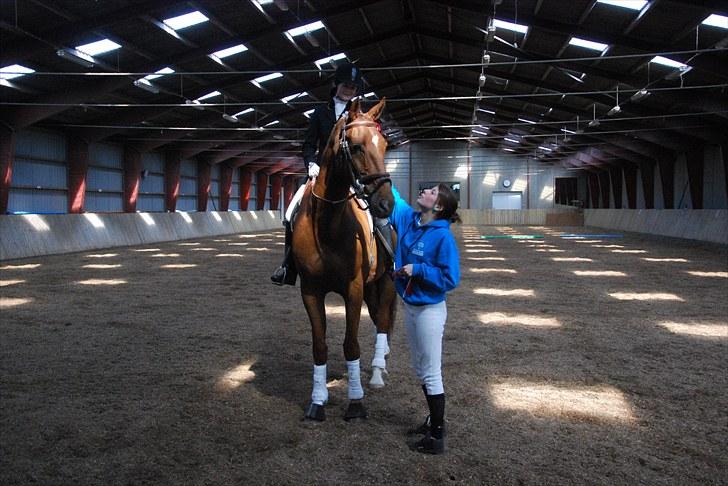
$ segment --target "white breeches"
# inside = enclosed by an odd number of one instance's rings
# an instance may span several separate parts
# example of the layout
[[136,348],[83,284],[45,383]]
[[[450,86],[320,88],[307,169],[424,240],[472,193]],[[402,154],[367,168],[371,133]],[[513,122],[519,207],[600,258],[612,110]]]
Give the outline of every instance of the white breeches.
[[412,364],[415,372],[421,382],[426,387],[428,395],[436,395],[444,393],[441,369],[442,351],[442,342],[447,314],[446,301],[436,304],[415,306],[404,303],[404,317]]
[[290,222],[294,211],[299,205],[305,191],[306,184],[302,184],[292,198],[290,203],[285,213],[285,221]]

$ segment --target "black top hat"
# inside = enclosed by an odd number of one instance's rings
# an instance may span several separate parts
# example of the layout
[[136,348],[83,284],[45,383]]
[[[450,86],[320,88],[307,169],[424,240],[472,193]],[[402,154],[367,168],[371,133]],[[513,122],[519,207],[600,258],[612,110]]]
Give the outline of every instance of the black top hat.
[[361,70],[353,64],[349,62],[346,62],[337,66],[334,78],[335,85],[338,85],[342,83],[352,83],[356,85],[360,94],[363,89],[363,82]]

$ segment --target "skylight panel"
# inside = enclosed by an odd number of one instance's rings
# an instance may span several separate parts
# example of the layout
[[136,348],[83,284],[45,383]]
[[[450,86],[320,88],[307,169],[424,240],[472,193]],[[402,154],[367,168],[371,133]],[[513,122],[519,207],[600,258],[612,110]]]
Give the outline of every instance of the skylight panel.
[[488,132],[484,131],[479,130],[481,129],[474,129],[476,128],[472,129],[472,133],[483,136],[487,136],[489,135]]
[[288,30],[286,33],[292,37],[294,37],[318,30],[324,28],[324,24],[320,21],[318,21],[302,26]]
[[268,127],[276,125],[280,123],[280,121],[278,120],[274,120],[264,125],[264,127]]
[[102,40],[74,47],[76,50],[84,53],[93,57],[114,50],[121,48],[122,46],[108,39],[104,39]]
[[334,55],[330,56],[314,61],[314,63],[317,67],[318,69],[322,69],[322,66],[333,61],[335,61],[346,58],[346,55],[343,53],[339,53]]
[[503,148],[504,151],[513,152],[515,152],[515,150],[510,148]]
[[304,112],[303,113],[304,116],[308,118],[310,118],[310,116],[315,110],[316,109],[311,109]]
[[481,108],[478,108],[478,111],[481,111],[490,114],[494,115],[495,113],[495,111],[485,109]]
[[166,74],[170,74],[175,72],[174,69],[173,69],[169,67],[165,67],[157,71],[153,74],[148,75],[141,79],[143,79],[149,81],[159,78]]
[[301,92],[291,95],[287,96],[283,98],[281,98],[282,103],[287,103],[295,99],[301,97],[306,96],[309,94],[306,92]]
[[504,140],[509,142],[514,143],[520,144],[520,142],[519,140],[507,137],[504,137]]
[[35,72],[35,70],[18,64],[15,64],[0,68],[0,80],[9,80],[13,79]]
[[572,45],[585,48],[599,52],[603,52],[609,47],[608,44],[601,43],[575,37],[572,37],[569,42],[569,45]]
[[503,29],[525,34],[528,30],[529,27],[524,25],[503,21],[495,18],[493,24],[496,28]]
[[649,2],[646,0],[597,0],[597,4],[598,3],[606,4],[632,10],[639,11]]
[[724,29],[728,29],[728,17],[716,14],[712,14],[703,21],[702,24],[705,25],[716,27]]
[[204,22],[208,21],[209,19],[199,11],[195,11],[163,20],[163,23],[176,31]]
[[552,149],[548,147],[544,146],[539,146],[538,148],[547,152],[552,152]]
[[222,93],[216,90],[199,97],[194,101],[202,101],[219,96]]
[[531,120],[519,117],[518,120],[519,121],[531,124],[537,124],[538,122]]
[[661,56],[656,56],[649,62],[660,64],[665,66],[679,69],[683,70],[689,68],[689,66],[683,63]]
[[247,51],[249,49],[243,44],[239,44],[237,45],[213,52],[212,55],[220,59],[223,59],[239,53]]
[[254,111],[254,108],[248,108],[234,114],[233,116],[236,117],[244,115],[250,113]]
[[282,73],[278,72],[274,72],[266,75],[261,76],[252,80],[251,83],[260,88],[262,88],[261,83],[263,83],[283,76]]

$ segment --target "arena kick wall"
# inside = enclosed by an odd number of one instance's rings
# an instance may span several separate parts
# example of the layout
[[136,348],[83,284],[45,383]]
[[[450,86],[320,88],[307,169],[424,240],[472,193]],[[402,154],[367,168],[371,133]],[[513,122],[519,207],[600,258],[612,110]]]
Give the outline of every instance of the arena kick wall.
[[124,246],[130,246],[274,229],[281,229],[280,211],[254,211],[150,213],[96,213],[49,215],[32,214],[0,216],[0,260],[17,259],[45,255],[59,254]]

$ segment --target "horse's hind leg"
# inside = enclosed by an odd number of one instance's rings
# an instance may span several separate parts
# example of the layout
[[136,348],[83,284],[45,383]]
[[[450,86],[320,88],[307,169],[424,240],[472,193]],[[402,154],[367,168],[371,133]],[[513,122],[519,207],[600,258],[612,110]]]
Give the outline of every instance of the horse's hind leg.
[[387,373],[385,356],[389,353],[389,337],[393,328],[396,305],[396,296],[393,282],[385,276],[368,286],[365,296],[370,315],[375,324],[377,331],[375,346],[375,352],[372,361],[372,374],[369,385],[374,388],[380,388],[385,385],[384,377]]
[[344,343],[344,352],[347,364],[348,380],[348,392],[349,404],[345,414],[345,420],[350,420],[356,418],[366,418],[367,414],[362,402],[364,395],[364,391],[361,384],[360,367],[360,349],[358,341],[358,332],[361,312],[362,300],[362,292],[361,287],[355,283],[350,288],[347,296],[345,296],[346,318],[346,331]]
[[314,365],[313,374],[313,387],[310,404],[306,411],[305,418],[308,419],[321,421],[325,420],[324,406],[328,400],[328,391],[326,387],[327,377],[327,370],[326,319],[324,303],[325,295],[309,287],[302,282],[302,299],[311,324]]

